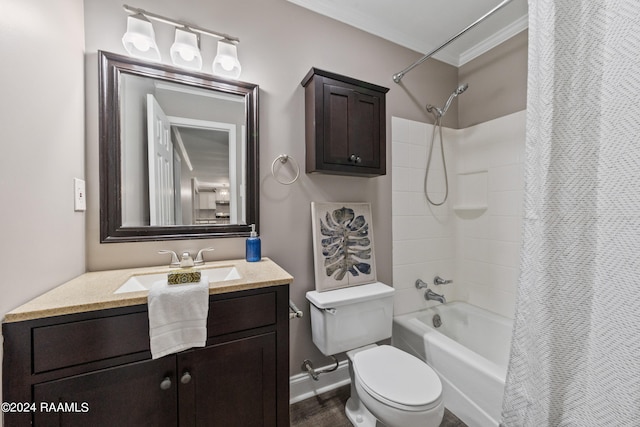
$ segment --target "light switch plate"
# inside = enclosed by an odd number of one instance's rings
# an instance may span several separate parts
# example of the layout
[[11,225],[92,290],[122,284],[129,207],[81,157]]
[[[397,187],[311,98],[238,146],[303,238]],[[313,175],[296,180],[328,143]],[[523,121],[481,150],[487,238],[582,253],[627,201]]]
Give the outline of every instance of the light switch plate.
[[74,211],[86,211],[86,200],[85,185],[85,181],[78,178],[74,178]]

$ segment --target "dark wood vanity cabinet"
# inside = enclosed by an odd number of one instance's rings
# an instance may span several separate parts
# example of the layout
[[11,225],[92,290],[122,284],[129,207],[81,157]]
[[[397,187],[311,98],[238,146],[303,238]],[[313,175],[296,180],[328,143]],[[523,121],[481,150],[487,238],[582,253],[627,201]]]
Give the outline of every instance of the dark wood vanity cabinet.
[[149,352],[147,306],[143,305],[4,324],[3,401],[31,405],[23,412],[8,412],[4,414],[5,427],[30,425],[45,426],[289,426],[289,367],[288,284],[255,290],[235,292],[210,296],[207,346],[152,360]]
[[305,88],[306,156],[306,173],[318,172],[347,175],[366,176],[384,175],[386,171],[386,135],[385,94],[390,89],[315,68],[312,68],[301,83]]

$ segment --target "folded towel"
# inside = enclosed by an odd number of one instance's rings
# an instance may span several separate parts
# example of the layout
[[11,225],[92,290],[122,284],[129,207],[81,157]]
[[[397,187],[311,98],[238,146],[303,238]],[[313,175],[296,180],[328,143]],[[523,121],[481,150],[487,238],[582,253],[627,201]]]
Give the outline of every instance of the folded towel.
[[207,335],[206,324],[209,306],[209,285],[208,278],[203,275],[199,283],[194,283],[174,285],[168,285],[166,280],[155,282],[148,294],[148,303],[150,346],[153,360],[155,359],[193,347],[205,347]]

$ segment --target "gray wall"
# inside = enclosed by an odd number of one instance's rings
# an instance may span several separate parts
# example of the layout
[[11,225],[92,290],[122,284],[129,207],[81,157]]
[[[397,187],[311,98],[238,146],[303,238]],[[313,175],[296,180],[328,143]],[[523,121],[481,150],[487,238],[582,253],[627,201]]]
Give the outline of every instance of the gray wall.
[[4,58],[0,71],[0,128],[2,132],[2,155],[0,159],[0,193],[3,199],[0,214],[0,269],[2,276],[0,283],[0,319],[7,312],[85,271],[85,213],[73,211],[73,177],[84,178],[83,4],[81,0],[3,0],[0,7],[0,57]]
[[[299,83],[312,66],[350,76],[391,88],[387,96],[387,151],[390,158],[390,117],[394,115],[422,121],[430,120],[422,106],[431,99],[445,99],[457,82],[457,68],[431,59],[405,77],[401,86],[394,84],[391,75],[418,59],[419,54],[281,0],[250,1],[246,0],[198,1],[163,1],[141,0],[135,6],[237,36],[241,39],[238,50],[243,69],[241,79],[260,84],[260,181],[261,233],[263,255],[270,257],[295,277],[291,290],[291,298],[306,311],[305,291],[314,289],[310,210],[310,201],[366,201],[371,203],[375,230],[378,279],[391,284],[391,176],[364,178],[303,174],[294,185],[284,186],[276,182],[270,174],[271,161],[281,153],[289,154],[304,166],[304,92]],[[120,40],[126,28],[126,15],[119,0],[85,0],[87,109],[87,175],[89,194],[87,241],[87,261],[89,270],[163,264],[169,261],[156,253],[160,249],[182,250],[213,246],[217,249],[210,259],[244,258],[244,239],[228,239],[116,244],[99,244],[97,49],[125,54]],[[291,374],[297,373],[304,358],[311,358],[321,365],[327,362],[311,342],[309,316],[291,322]],[[164,61],[168,62],[168,49],[173,39],[173,30],[169,25],[156,24],[155,31]],[[215,51],[214,39],[202,37],[204,67],[210,67]],[[389,157],[387,170],[391,170]]]
[[469,88],[462,96],[458,97],[459,107],[458,123],[460,128],[464,128],[526,109],[527,59],[528,31],[526,30],[482,55],[468,62],[459,68],[459,82],[468,82]]

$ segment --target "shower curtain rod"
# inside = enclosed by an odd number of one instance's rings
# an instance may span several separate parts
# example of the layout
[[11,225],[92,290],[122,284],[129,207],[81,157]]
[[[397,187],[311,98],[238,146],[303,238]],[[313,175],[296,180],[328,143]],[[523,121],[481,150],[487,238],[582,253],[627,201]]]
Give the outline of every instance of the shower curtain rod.
[[445,47],[465,33],[505,6],[513,0],[503,0],[503,1],[481,17],[437,48],[431,51],[415,62],[403,70],[393,75],[393,79],[395,83],[399,83],[406,73],[407,73],[417,66],[421,64],[433,55]]

